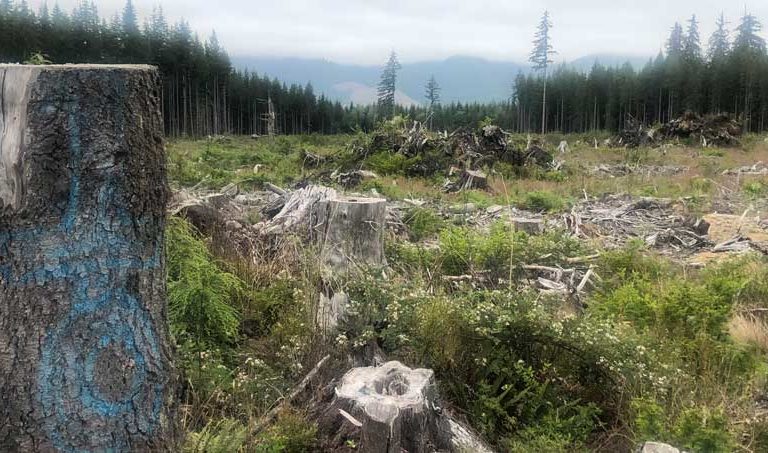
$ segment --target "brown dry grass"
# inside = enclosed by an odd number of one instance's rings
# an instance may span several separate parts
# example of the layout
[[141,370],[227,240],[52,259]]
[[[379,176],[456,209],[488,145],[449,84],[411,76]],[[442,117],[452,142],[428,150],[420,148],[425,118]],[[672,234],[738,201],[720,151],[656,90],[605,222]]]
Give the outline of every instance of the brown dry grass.
[[740,343],[754,346],[760,349],[764,353],[768,352],[768,322],[754,315],[750,314],[741,313],[733,316],[728,325],[729,332],[734,341]]

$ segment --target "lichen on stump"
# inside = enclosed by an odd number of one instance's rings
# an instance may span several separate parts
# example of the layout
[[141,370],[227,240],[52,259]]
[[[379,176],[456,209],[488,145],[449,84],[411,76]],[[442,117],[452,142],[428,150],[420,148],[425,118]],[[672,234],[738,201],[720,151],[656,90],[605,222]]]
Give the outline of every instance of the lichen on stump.
[[0,66],[0,326],[0,451],[175,451],[173,372],[166,316],[163,234],[167,194],[157,70],[147,66]]

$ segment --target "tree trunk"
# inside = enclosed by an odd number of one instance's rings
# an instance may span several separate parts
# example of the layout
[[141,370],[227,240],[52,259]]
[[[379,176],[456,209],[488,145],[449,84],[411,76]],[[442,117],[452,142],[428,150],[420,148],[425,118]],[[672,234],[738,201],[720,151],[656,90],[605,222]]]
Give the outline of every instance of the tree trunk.
[[321,261],[336,273],[344,273],[359,267],[380,266],[386,263],[384,251],[384,234],[386,215],[386,200],[377,198],[367,198],[339,196],[321,202],[318,210],[317,239],[320,245]]
[[546,105],[547,83],[547,69],[545,65],[544,70],[544,78],[543,82],[544,84],[543,88],[542,109],[542,116],[541,133],[543,136],[546,132]]
[[175,409],[171,352],[167,327],[163,238],[167,194],[157,71],[147,66],[66,66],[0,66],[0,255],[0,451],[170,451],[176,449]]

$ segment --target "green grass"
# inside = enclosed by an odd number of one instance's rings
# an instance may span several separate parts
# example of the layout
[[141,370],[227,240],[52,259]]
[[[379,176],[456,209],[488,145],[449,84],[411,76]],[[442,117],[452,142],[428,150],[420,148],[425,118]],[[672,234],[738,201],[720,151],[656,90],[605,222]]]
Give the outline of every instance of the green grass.
[[[681,213],[700,216],[727,201],[739,214],[748,206],[765,213],[768,181],[760,177],[737,178],[721,174],[726,169],[768,160],[768,146],[761,137],[746,137],[743,149],[670,148],[665,154],[660,149],[594,149],[594,137],[602,141],[606,134],[549,135],[542,140],[552,149],[565,138],[574,152],[556,157],[567,161],[562,172],[497,166],[488,169],[489,189],[447,194],[441,191],[447,167],[428,177],[414,176],[413,170],[425,161],[379,150],[356,162],[355,151],[370,144],[371,136],[362,133],[354,136],[311,136],[171,142],[168,147],[171,184],[216,189],[235,181],[243,190],[260,189],[266,181],[285,186],[303,180],[326,182],[331,171],[355,164],[380,175],[353,190],[399,200],[418,197],[427,203],[404,211],[407,236],[387,237],[387,279],[373,273],[333,282],[351,296],[350,315],[335,334],[327,336],[314,329],[314,311],[322,283],[313,249],[289,243],[293,255],[265,248],[263,255],[244,263],[209,252],[210,243],[177,218],[170,221],[167,237],[171,328],[179,344],[179,365],[187,384],[187,451],[228,451],[302,451],[319,447],[321,434],[303,411],[290,407],[261,433],[244,435],[243,428],[262,415],[326,353],[347,357],[374,340],[390,359],[435,370],[440,392],[447,406],[464,415],[499,451],[594,451],[599,445],[612,451],[632,451],[645,440],[664,441],[695,452],[768,451],[768,422],[756,409],[768,385],[768,327],[750,317],[751,310],[768,308],[768,259],[753,254],[714,262],[699,270],[682,265],[681,256],[661,257],[636,240],[615,251],[556,230],[536,237],[513,231],[505,217],[489,225],[471,216],[443,217],[452,205],[471,203],[480,209],[495,205],[510,205],[556,218],[584,198],[621,193],[678,199]],[[580,297],[544,295],[532,290],[525,264],[572,267],[571,259],[597,253],[601,256],[587,263],[601,278]],[[589,173],[594,165],[625,164],[689,166],[690,172],[669,176],[641,173],[612,178]],[[329,158],[316,168],[302,160],[306,152]],[[527,136],[509,136],[510,142],[523,147]],[[395,131],[403,120],[396,119],[385,126]],[[733,319],[752,321],[735,329]]]

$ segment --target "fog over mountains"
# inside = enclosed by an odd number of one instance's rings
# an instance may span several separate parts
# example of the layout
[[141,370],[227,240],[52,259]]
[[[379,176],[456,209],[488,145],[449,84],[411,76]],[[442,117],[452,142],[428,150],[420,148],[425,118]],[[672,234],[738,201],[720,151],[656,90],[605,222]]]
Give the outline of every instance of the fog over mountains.
[[[480,102],[501,101],[510,98],[514,78],[518,73],[531,71],[528,63],[494,61],[476,57],[455,56],[444,60],[404,63],[398,75],[398,85],[397,102],[404,105],[424,102],[424,86],[431,75],[435,76],[441,88],[442,102]],[[368,104],[376,101],[376,88],[381,72],[381,66],[368,66],[336,63],[320,59],[232,56],[232,64],[239,69],[247,69],[276,78],[288,84],[295,83],[304,84],[311,82],[317,94],[323,93],[328,97],[347,103]],[[650,56],[587,55],[566,64],[578,70],[589,71],[596,61],[607,66],[617,66],[628,62],[638,70],[649,60]]]

